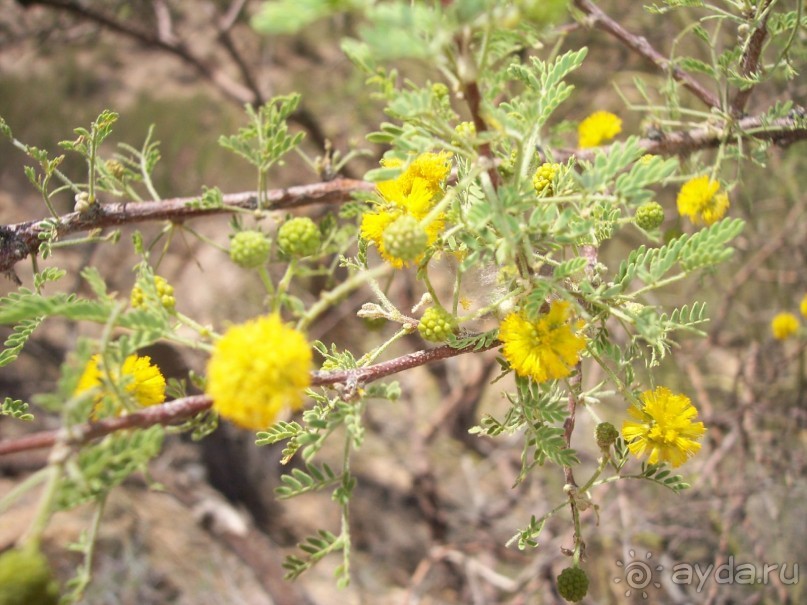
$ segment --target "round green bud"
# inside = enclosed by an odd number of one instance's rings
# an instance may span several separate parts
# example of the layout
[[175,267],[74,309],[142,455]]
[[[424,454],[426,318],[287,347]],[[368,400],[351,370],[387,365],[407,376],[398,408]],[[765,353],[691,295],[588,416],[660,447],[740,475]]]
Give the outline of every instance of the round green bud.
[[420,334],[425,340],[433,342],[445,342],[451,334],[455,333],[457,328],[457,322],[456,318],[441,307],[430,307],[424,313],[418,325],[418,330]]
[[319,229],[312,219],[305,217],[297,217],[288,221],[281,226],[278,232],[278,243],[281,249],[290,256],[301,257],[309,256],[317,252],[321,244],[321,235]]
[[382,239],[385,250],[389,256],[406,262],[413,261],[425,251],[428,245],[428,235],[425,230],[414,217],[405,215],[398,218],[389,225],[383,233]]
[[585,572],[580,568],[575,566],[563,570],[557,578],[557,586],[559,594],[566,600],[570,602],[577,602],[583,599],[587,592],[589,581]]
[[48,562],[42,553],[32,548],[16,548],[7,551],[0,555],[0,605],[57,605],[59,598],[59,588]]
[[646,231],[649,231],[657,228],[664,222],[664,211],[662,206],[654,201],[643,203],[638,207],[635,213],[634,220],[637,226]]
[[271,243],[261,231],[248,230],[236,233],[232,238],[230,244],[230,257],[236,264],[244,268],[254,268],[262,265],[266,263],[269,257]]
[[607,449],[614,443],[619,436],[619,432],[613,424],[606,422],[597,424],[595,431],[595,436],[598,446],[602,449]]

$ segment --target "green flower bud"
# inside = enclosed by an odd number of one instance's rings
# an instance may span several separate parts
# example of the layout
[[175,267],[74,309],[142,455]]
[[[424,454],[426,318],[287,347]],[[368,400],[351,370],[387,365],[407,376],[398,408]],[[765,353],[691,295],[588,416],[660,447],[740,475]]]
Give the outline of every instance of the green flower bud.
[[457,322],[456,318],[441,307],[429,307],[424,313],[418,325],[418,331],[425,340],[435,342],[445,342],[451,334],[455,333],[457,328]]
[[392,222],[384,231],[382,238],[385,250],[389,256],[406,262],[413,261],[425,251],[428,245],[428,235],[425,230],[413,216],[404,215]]
[[0,605],[57,605],[59,598],[59,588],[48,562],[42,553],[32,548],[16,548],[7,551],[0,555]]
[[619,436],[619,432],[612,423],[604,422],[597,425],[595,431],[595,435],[598,446],[602,449],[607,449],[614,443]]
[[310,256],[317,252],[321,244],[321,237],[319,229],[314,221],[307,217],[298,217],[288,221],[281,226],[278,232],[278,243],[281,249],[290,256],[301,257]]
[[557,578],[557,586],[559,594],[566,600],[570,602],[578,602],[586,595],[588,587],[589,581],[585,572],[580,568],[575,566],[563,570]]
[[232,238],[230,244],[230,257],[236,264],[244,268],[254,268],[262,265],[266,263],[269,257],[270,249],[270,242],[262,232],[249,230],[236,233]]
[[654,201],[644,203],[638,207],[635,213],[634,220],[637,226],[646,231],[649,231],[657,228],[664,222],[664,212],[663,207],[658,203]]

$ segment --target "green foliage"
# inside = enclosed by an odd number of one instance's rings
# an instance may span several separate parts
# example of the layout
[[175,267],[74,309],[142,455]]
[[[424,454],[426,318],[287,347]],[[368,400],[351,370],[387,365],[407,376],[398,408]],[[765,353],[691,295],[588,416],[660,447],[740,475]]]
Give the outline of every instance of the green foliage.
[[24,421],[32,421],[34,418],[33,414],[28,412],[29,404],[20,400],[15,400],[6,396],[0,404],[0,415],[5,416],[9,416],[16,419]]
[[249,126],[240,128],[236,135],[219,137],[219,144],[234,152],[258,168],[260,172],[265,172],[298,144],[303,137],[302,132],[290,136],[288,132],[287,117],[298,107],[300,95],[295,94],[286,96],[275,97],[256,110],[249,104],[245,108],[249,121]]
[[[288,579],[295,579],[327,555],[340,549],[343,547],[343,541],[341,537],[337,536],[332,533],[325,530],[319,530],[316,535],[307,537],[304,542],[298,544],[298,548],[305,554],[301,556],[290,555],[285,559],[283,566],[287,571],[285,577]],[[347,576],[343,573],[339,573],[339,579],[344,583]]]
[[650,464],[642,463],[641,472],[638,477],[645,479],[678,493],[690,487],[689,483],[686,483],[681,475],[673,474],[665,465],[657,464]]
[[164,429],[158,425],[146,429],[122,432],[106,436],[99,444],[83,447],[71,467],[71,473],[62,480],[55,505],[57,509],[64,510],[71,509],[80,504],[104,495],[122,482],[133,473],[138,471],[145,472],[148,462],[160,453],[164,435]]
[[275,493],[279,499],[286,499],[300,495],[308,492],[317,491],[324,488],[329,487],[342,480],[342,476],[336,474],[326,463],[320,467],[312,464],[308,464],[305,471],[298,468],[292,470],[289,474],[285,474],[281,476],[281,486],[275,488]]
[[17,359],[26,342],[44,319],[44,317],[37,317],[29,319],[23,320],[14,327],[11,335],[8,336],[4,344],[6,348],[0,352],[0,367],[7,365]]

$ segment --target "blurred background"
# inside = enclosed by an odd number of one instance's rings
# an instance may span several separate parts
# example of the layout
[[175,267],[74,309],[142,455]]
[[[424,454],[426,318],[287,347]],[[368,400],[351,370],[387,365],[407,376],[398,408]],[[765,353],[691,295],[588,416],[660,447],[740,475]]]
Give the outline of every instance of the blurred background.
[[[398,375],[404,396],[397,402],[368,407],[368,440],[355,461],[353,583],[337,593],[332,575],[338,560],[327,560],[294,583],[285,583],[280,563],[304,535],[338,525],[338,510],[326,492],[278,503],[271,494],[280,474],[278,449],[254,447],[254,435],[224,425],[200,444],[174,435],[153,465],[151,478],[133,477],[111,495],[101,530],[94,581],[85,598],[87,604],[508,603],[557,603],[553,579],[568,562],[560,549],[572,547],[570,520],[562,516],[546,525],[539,549],[523,552],[503,546],[518,530],[562,501],[563,475],[537,471],[514,490],[521,448],[518,439],[487,440],[467,434],[483,413],[504,411],[506,381],[488,386],[497,369],[494,352],[459,357]],[[807,290],[806,147],[802,142],[785,149],[771,148],[764,166],[744,161],[725,179],[742,178],[731,194],[731,214],[748,221],[732,260],[714,272],[662,292],[654,302],[667,308],[695,298],[709,303],[708,337],[684,337],[653,375],[655,382],[689,395],[708,428],[702,452],[680,470],[693,487],[678,496],[643,482],[617,481],[593,492],[598,509],[584,513],[592,587],[583,603],[805,603],[807,594],[797,575],[807,569],[806,397],[803,344],[773,339],[769,321],[779,311],[795,312]],[[161,144],[155,184],[163,198],[198,195],[205,185],[228,193],[255,189],[252,168],[217,144],[218,135],[234,133],[244,122],[243,105],[296,91],[304,96],[291,128],[307,133],[303,148],[312,157],[361,146],[368,151],[342,172],[359,179],[385,151],[363,141],[385,116],[339,48],[339,40],[359,26],[352,14],[319,20],[296,35],[260,36],[248,21],[262,3],[254,0],[140,1],[0,0],[0,112],[18,139],[51,152],[107,107],[121,114],[110,140],[140,147],[150,125]],[[260,313],[262,289],[224,254],[192,238],[178,238],[171,242],[159,271],[174,285],[181,312],[216,327]],[[648,65],[603,34],[566,26],[562,48],[591,47],[588,60],[572,79],[579,90],[554,117],[575,122],[599,108],[621,115],[626,134],[641,134],[647,127],[639,113],[627,113],[614,85],[630,96],[633,77],[662,81]],[[0,370],[0,395],[27,400],[52,388],[70,345],[94,328],[53,321],[36,333],[17,362]],[[23,173],[27,158],[6,140],[0,141],[0,225],[45,217],[46,209]],[[127,293],[135,279],[126,230],[119,244],[59,250],[56,262],[78,269],[89,264],[98,266],[112,290]],[[668,572],[678,563],[718,565],[726,562],[787,565],[783,582],[777,570],[761,584],[673,583]],[[368,293],[350,299],[312,327],[310,336],[362,353],[385,339],[354,316]],[[605,0],[601,8],[666,53],[688,17],[680,11],[661,19],[630,3]],[[78,559],[65,550],[89,524],[89,512],[81,508],[54,519],[45,546],[63,581],[71,576]],[[46,451],[0,458],[0,497],[46,461]],[[768,82],[753,94],[748,113],[763,111],[779,98],[805,102],[807,81]],[[165,346],[149,352],[168,376],[203,369],[204,358]],[[321,177],[295,155],[272,173],[270,187],[314,183]],[[35,495],[0,518],[0,551],[12,545],[30,518]],[[609,267],[643,239],[640,231],[625,227],[600,253]],[[597,465],[590,437],[596,421],[580,413],[575,438],[582,448],[580,477]],[[58,419],[39,412],[33,426],[0,418],[0,439],[58,425]],[[412,275],[401,274],[391,295],[402,309],[413,306],[421,294]],[[226,217],[194,221],[194,228],[224,245],[230,231]],[[654,583],[631,590],[625,573],[637,560],[652,566]],[[597,407],[596,415],[621,427],[627,405],[616,398]],[[658,199],[668,212],[664,230],[688,229],[675,216],[675,191],[668,189]],[[390,349],[390,356],[421,349],[423,342],[414,336]],[[62,170],[79,175],[83,165],[68,156]],[[72,211],[73,200],[65,195],[55,201],[60,212]],[[30,286],[31,268],[22,263],[17,273]],[[315,205],[299,211],[316,217],[329,210]],[[584,381],[591,386],[602,377],[591,366]],[[422,80],[424,69],[411,65],[403,73]],[[14,283],[2,279],[0,295],[14,290]],[[77,273],[70,275],[77,291],[84,287]],[[160,231],[157,224],[140,226],[145,233]]]

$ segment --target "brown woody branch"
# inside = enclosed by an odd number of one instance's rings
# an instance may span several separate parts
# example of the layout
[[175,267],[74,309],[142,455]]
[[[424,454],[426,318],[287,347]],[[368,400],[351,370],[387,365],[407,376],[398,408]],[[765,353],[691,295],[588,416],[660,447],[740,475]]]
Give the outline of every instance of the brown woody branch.
[[[773,0],[767,0],[762,8],[763,17],[751,36],[746,49],[741,60],[741,75],[745,77],[751,77],[759,70],[759,60],[762,50],[764,41],[768,34],[767,23],[770,12],[768,8]],[[755,86],[750,86],[739,91],[731,103],[731,110],[734,115],[741,115]]]
[[574,5],[587,16],[586,24],[602,30],[613,36],[626,46],[651,62],[662,71],[669,74],[703,102],[710,107],[718,108],[720,104],[719,98],[707,90],[695,79],[689,74],[676,66],[652,46],[645,37],[631,33],[620,24],[612,19],[590,0],[574,0]]
[[[180,222],[191,218],[232,212],[232,208],[257,209],[257,197],[253,191],[223,195],[224,206],[217,208],[203,208],[190,204],[200,198],[178,198],[155,202],[100,204],[95,211],[83,213],[71,213],[61,217],[57,229],[60,236],[106,227],[157,220]],[[685,155],[696,150],[717,147],[731,133],[748,138],[770,141],[779,146],[786,146],[807,139],[807,121],[794,117],[768,121],[763,115],[742,118],[732,126],[708,126],[687,131],[668,133],[661,139],[641,139],[638,145],[648,153],[663,155]],[[347,202],[353,192],[374,190],[374,184],[364,181],[340,178],[315,184],[272,190],[266,194],[270,209],[286,209],[319,203],[334,204]],[[11,274],[14,265],[36,251],[39,242],[38,235],[48,227],[43,221],[38,220],[0,227],[0,272]],[[593,159],[596,149],[562,150],[555,153],[556,161],[564,161],[572,156],[583,161]]]
[[[697,150],[713,148],[717,147],[730,136],[767,141],[783,148],[796,142],[807,140],[807,122],[804,118],[792,117],[769,120],[762,114],[741,119],[731,124],[721,125],[711,125],[690,130],[666,133],[660,138],[644,138],[639,141],[639,145],[646,153],[662,155],[686,155]],[[577,150],[563,150],[554,154],[556,161],[564,161],[572,156],[582,160],[592,160],[598,148]],[[607,151],[610,146],[599,148]]]
[[[199,197],[176,198],[159,201],[99,204],[84,213],[73,212],[60,217],[57,227],[59,237],[78,232],[90,231],[94,229],[158,220],[170,220],[178,223],[191,218],[232,212],[234,208],[252,210],[257,209],[257,196],[255,191],[223,195],[224,206],[205,208],[198,204]],[[354,191],[374,191],[374,185],[364,181],[341,178],[313,184],[267,191],[268,210],[287,209],[320,203],[325,204],[336,204],[348,201]],[[47,228],[47,222],[37,220],[0,227],[0,272],[10,272],[14,265],[36,250],[39,242],[37,236]]]
[[[93,211],[82,213],[71,213],[61,217],[57,229],[60,236],[106,227],[157,220],[180,222],[191,218],[232,212],[232,208],[257,209],[257,197],[253,191],[223,195],[224,207],[204,208],[191,204],[200,198],[178,198],[155,202],[101,204]],[[663,155],[685,155],[696,150],[717,147],[729,134],[768,141],[783,147],[807,139],[807,121],[803,118],[783,118],[769,121],[762,115],[741,119],[731,126],[708,126],[687,131],[668,133],[660,139],[641,139],[638,145],[648,153]],[[340,178],[315,184],[272,190],[266,194],[270,209],[286,209],[319,203],[336,204],[348,201],[353,192],[374,190],[374,184],[364,181]],[[36,251],[39,242],[38,235],[48,226],[41,220],[0,227],[0,273],[11,273],[14,265]],[[596,149],[562,150],[555,153],[556,161],[564,161],[572,156],[583,161],[593,159]]]
[[[84,424],[64,429],[40,432],[0,442],[0,455],[51,447],[60,439],[70,445],[81,445],[117,431],[136,428],[146,428],[157,425],[169,425],[186,420],[212,407],[212,399],[205,395],[194,395],[147,408],[127,415]],[[499,342],[495,341],[487,346],[479,348],[473,346],[457,349],[446,345],[427,350],[412,353],[367,367],[329,372],[323,371],[312,371],[311,386],[330,386],[341,385],[353,393],[362,385],[421,365],[471,352],[481,352],[499,346]]]

